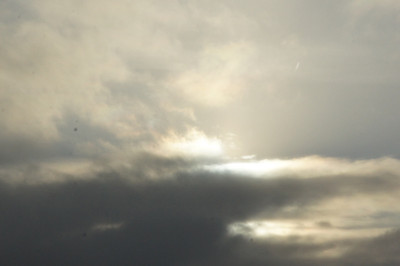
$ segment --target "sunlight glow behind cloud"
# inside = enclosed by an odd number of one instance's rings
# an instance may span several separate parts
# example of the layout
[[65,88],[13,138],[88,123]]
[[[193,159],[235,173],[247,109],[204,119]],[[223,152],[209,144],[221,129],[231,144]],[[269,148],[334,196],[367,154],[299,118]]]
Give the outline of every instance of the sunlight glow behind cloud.
[[346,174],[353,175],[368,174],[384,170],[389,173],[398,174],[400,173],[400,161],[390,158],[385,158],[366,160],[354,160],[356,161],[334,158],[327,158],[316,156],[311,156],[299,158],[287,159],[273,159],[255,160],[249,161],[245,155],[242,161],[231,162],[220,164],[207,165],[203,168],[208,171],[217,172],[225,172],[245,175],[249,175],[253,177],[271,177],[281,175],[294,175],[298,177],[311,178],[311,177],[326,176]]
[[182,155],[198,157],[211,157],[222,156],[223,152],[221,140],[217,138],[212,138],[208,137],[203,133],[197,130],[192,129],[184,136],[177,136],[176,134],[172,134],[168,137],[163,140],[162,146],[162,150],[173,155]]

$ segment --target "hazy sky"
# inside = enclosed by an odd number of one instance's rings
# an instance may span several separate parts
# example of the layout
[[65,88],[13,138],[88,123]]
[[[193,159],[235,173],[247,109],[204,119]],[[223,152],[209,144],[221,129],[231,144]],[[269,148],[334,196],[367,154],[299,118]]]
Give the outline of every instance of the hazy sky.
[[400,265],[400,259],[400,122],[400,49],[400,2],[395,0],[248,0],[197,1],[87,0],[0,0],[0,255],[0,265]]

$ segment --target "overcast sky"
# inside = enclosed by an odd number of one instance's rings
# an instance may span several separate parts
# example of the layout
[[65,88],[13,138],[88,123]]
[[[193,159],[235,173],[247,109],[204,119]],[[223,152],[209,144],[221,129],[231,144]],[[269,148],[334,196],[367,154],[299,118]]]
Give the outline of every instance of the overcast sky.
[[0,0],[0,255],[0,265],[400,265],[400,251],[400,104],[400,2],[395,0],[252,0],[246,1],[146,0],[79,0]]

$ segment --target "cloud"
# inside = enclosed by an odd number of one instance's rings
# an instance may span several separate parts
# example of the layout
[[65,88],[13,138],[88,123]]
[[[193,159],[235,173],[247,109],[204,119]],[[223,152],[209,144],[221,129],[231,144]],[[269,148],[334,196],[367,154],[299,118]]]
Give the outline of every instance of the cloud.
[[[294,157],[315,154],[326,156],[360,158],[375,158],[383,156],[397,156],[396,122],[398,90],[395,89],[398,82],[396,52],[399,40],[393,32],[399,22],[391,11],[398,6],[392,1],[385,1],[380,4],[359,1],[330,3],[315,1],[304,3],[290,2],[286,3],[250,1],[246,4],[224,1],[218,3],[191,1],[186,3],[175,1],[168,6],[159,1],[153,3],[121,1],[112,4],[92,1],[60,3],[39,0],[28,3],[3,1],[0,31],[5,40],[0,47],[1,87],[0,95],[2,131],[1,141],[9,143],[23,141],[29,146],[56,146],[48,149],[60,150],[59,144],[65,136],[58,127],[72,112],[77,119],[114,136],[114,142],[109,144],[116,149],[150,147],[172,132],[181,136],[194,127],[211,138],[229,134],[236,134],[240,154],[254,154],[264,157]],[[28,150],[22,152],[25,158],[31,156]],[[89,138],[99,138],[93,130]],[[293,70],[297,63],[302,64],[298,71]],[[5,161],[16,160],[11,154]]]
[[223,105],[238,98],[242,93],[245,88],[247,79],[249,78],[248,68],[251,67],[252,59],[253,54],[251,44],[245,43],[239,43],[237,42],[219,47],[211,47],[207,48],[200,57],[198,65],[193,69],[185,71],[172,81],[173,86],[182,91],[185,96],[196,103],[204,105],[218,106]]
[[64,1],[34,0],[29,2],[17,1],[0,1],[0,90],[0,243],[0,265],[125,265],[393,265],[398,264],[399,179],[398,102],[398,4],[394,1],[245,1],[114,1]]
[[[244,41],[230,42],[231,33],[219,40],[219,35],[230,22],[245,21],[223,6],[216,5],[217,9],[223,11],[228,21],[220,20],[219,13],[208,15],[209,7],[199,3],[183,4],[176,2],[168,6],[141,2],[130,3],[123,1],[113,4],[88,1],[84,3],[71,2],[62,4],[41,0],[28,3],[15,3],[3,2],[4,7],[0,30],[5,39],[0,50],[0,61],[3,71],[0,78],[1,119],[3,128],[1,140],[8,143],[25,142],[27,148],[22,150],[20,159],[33,157],[29,145],[44,157],[54,156],[47,149],[61,152],[55,155],[61,157],[66,141],[75,138],[75,156],[87,156],[87,150],[103,150],[101,142],[120,150],[129,145],[134,149],[150,148],[170,134],[182,135],[196,127],[193,104],[218,105],[236,98],[245,85],[246,70],[250,55],[251,45]],[[18,156],[11,154],[8,159],[4,154],[4,162],[15,161]],[[78,132],[65,131],[69,126],[73,129],[78,126],[72,118],[80,123]],[[85,139],[74,137],[85,134]],[[11,150],[18,150],[13,145]]]
[[[375,241],[368,238],[378,236],[394,226],[399,212],[393,203],[400,188],[397,175],[389,175],[383,171],[357,175],[339,174],[331,176],[300,178],[288,175],[273,179],[247,177],[239,173],[222,173],[200,170],[194,161],[187,161],[144,154],[131,163],[132,168],[112,168],[79,174],[63,176],[44,168],[36,173],[32,169],[22,174],[27,178],[43,175],[57,175],[52,180],[40,183],[20,182],[12,184],[2,181],[0,197],[2,240],[0,246],[5,255],[1,259],[3,265],[20,264],[101,264],[105,265],[131,263],[161,265],[168,263],[175,265],[227,265],[231,263],[244,264],[293,263],[298,260],[301,265],[319,265],[324,262],[336,265],[351,258],[357,262],[362,260],[360,253]],[[252,235],[250,227],[241,234],[232,234],[229,228],[234,224],[246,226],[247,221],[264,221],[254,225],[261,231],[261,224],[272,225],[262,230],[275,230],[276,234]],[[375,233],[364,235],[363,227]],[[385,208],[391,212],[381,213]],[[342,200],[345,205],[338,207]],[[289,230],[284,230],[284,222]],[[159,171],[153,167],[161,167]],[[364,201],[372,205],[364,205]]]

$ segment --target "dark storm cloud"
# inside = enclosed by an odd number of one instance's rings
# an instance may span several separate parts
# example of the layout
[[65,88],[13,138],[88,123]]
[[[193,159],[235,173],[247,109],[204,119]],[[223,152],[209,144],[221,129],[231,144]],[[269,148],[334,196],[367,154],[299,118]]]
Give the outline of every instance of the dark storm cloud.
[[360,243],[352,248],[344,257],[343,261],[349,265],[383,265],[387,266],[398,265],[400,262],[400,257],[399,253],[400,249],[398,244],[400,240],[400,232],[397,228],[397,230],[391,230],[383,235],[367,241]]
[[[135,179],[137,173],[126,174],[115,171],[96,174],[96,179],[78,179],[32,185],[2,183],[0,187],[0,225],[1,235],[0,248],[3,255],[0,260],[2,265],[41,265],[45,264],[76,265],[94,264],[99,265],[239,265],[247,264],[258,265],[271,265],[279,263],[290,265],[296,261],[301,265],[317,265],[323,260],[315,259],[314,253],[341,243],[337,242],[318,244],[263,240],[253,240],[237,236],[232,236],[227,233],[227,227],[230,223],[250,219],[262,211],[266,217],[273,218],[284,206],[296,204],[302,208],[333,197],[351,196],[355,194],[366,194],[388,192],[399,187],[394,177],[385,175],[361,177],[342,176],[304,179],[285,177],[277,179],[258,179],[241,176],[203,172],[182,172],[173,178],[153,180]],[[160,159],[148,157],[146,161],[160,161]],[[175,167],[173,162],[164,162],[171,167]]]

